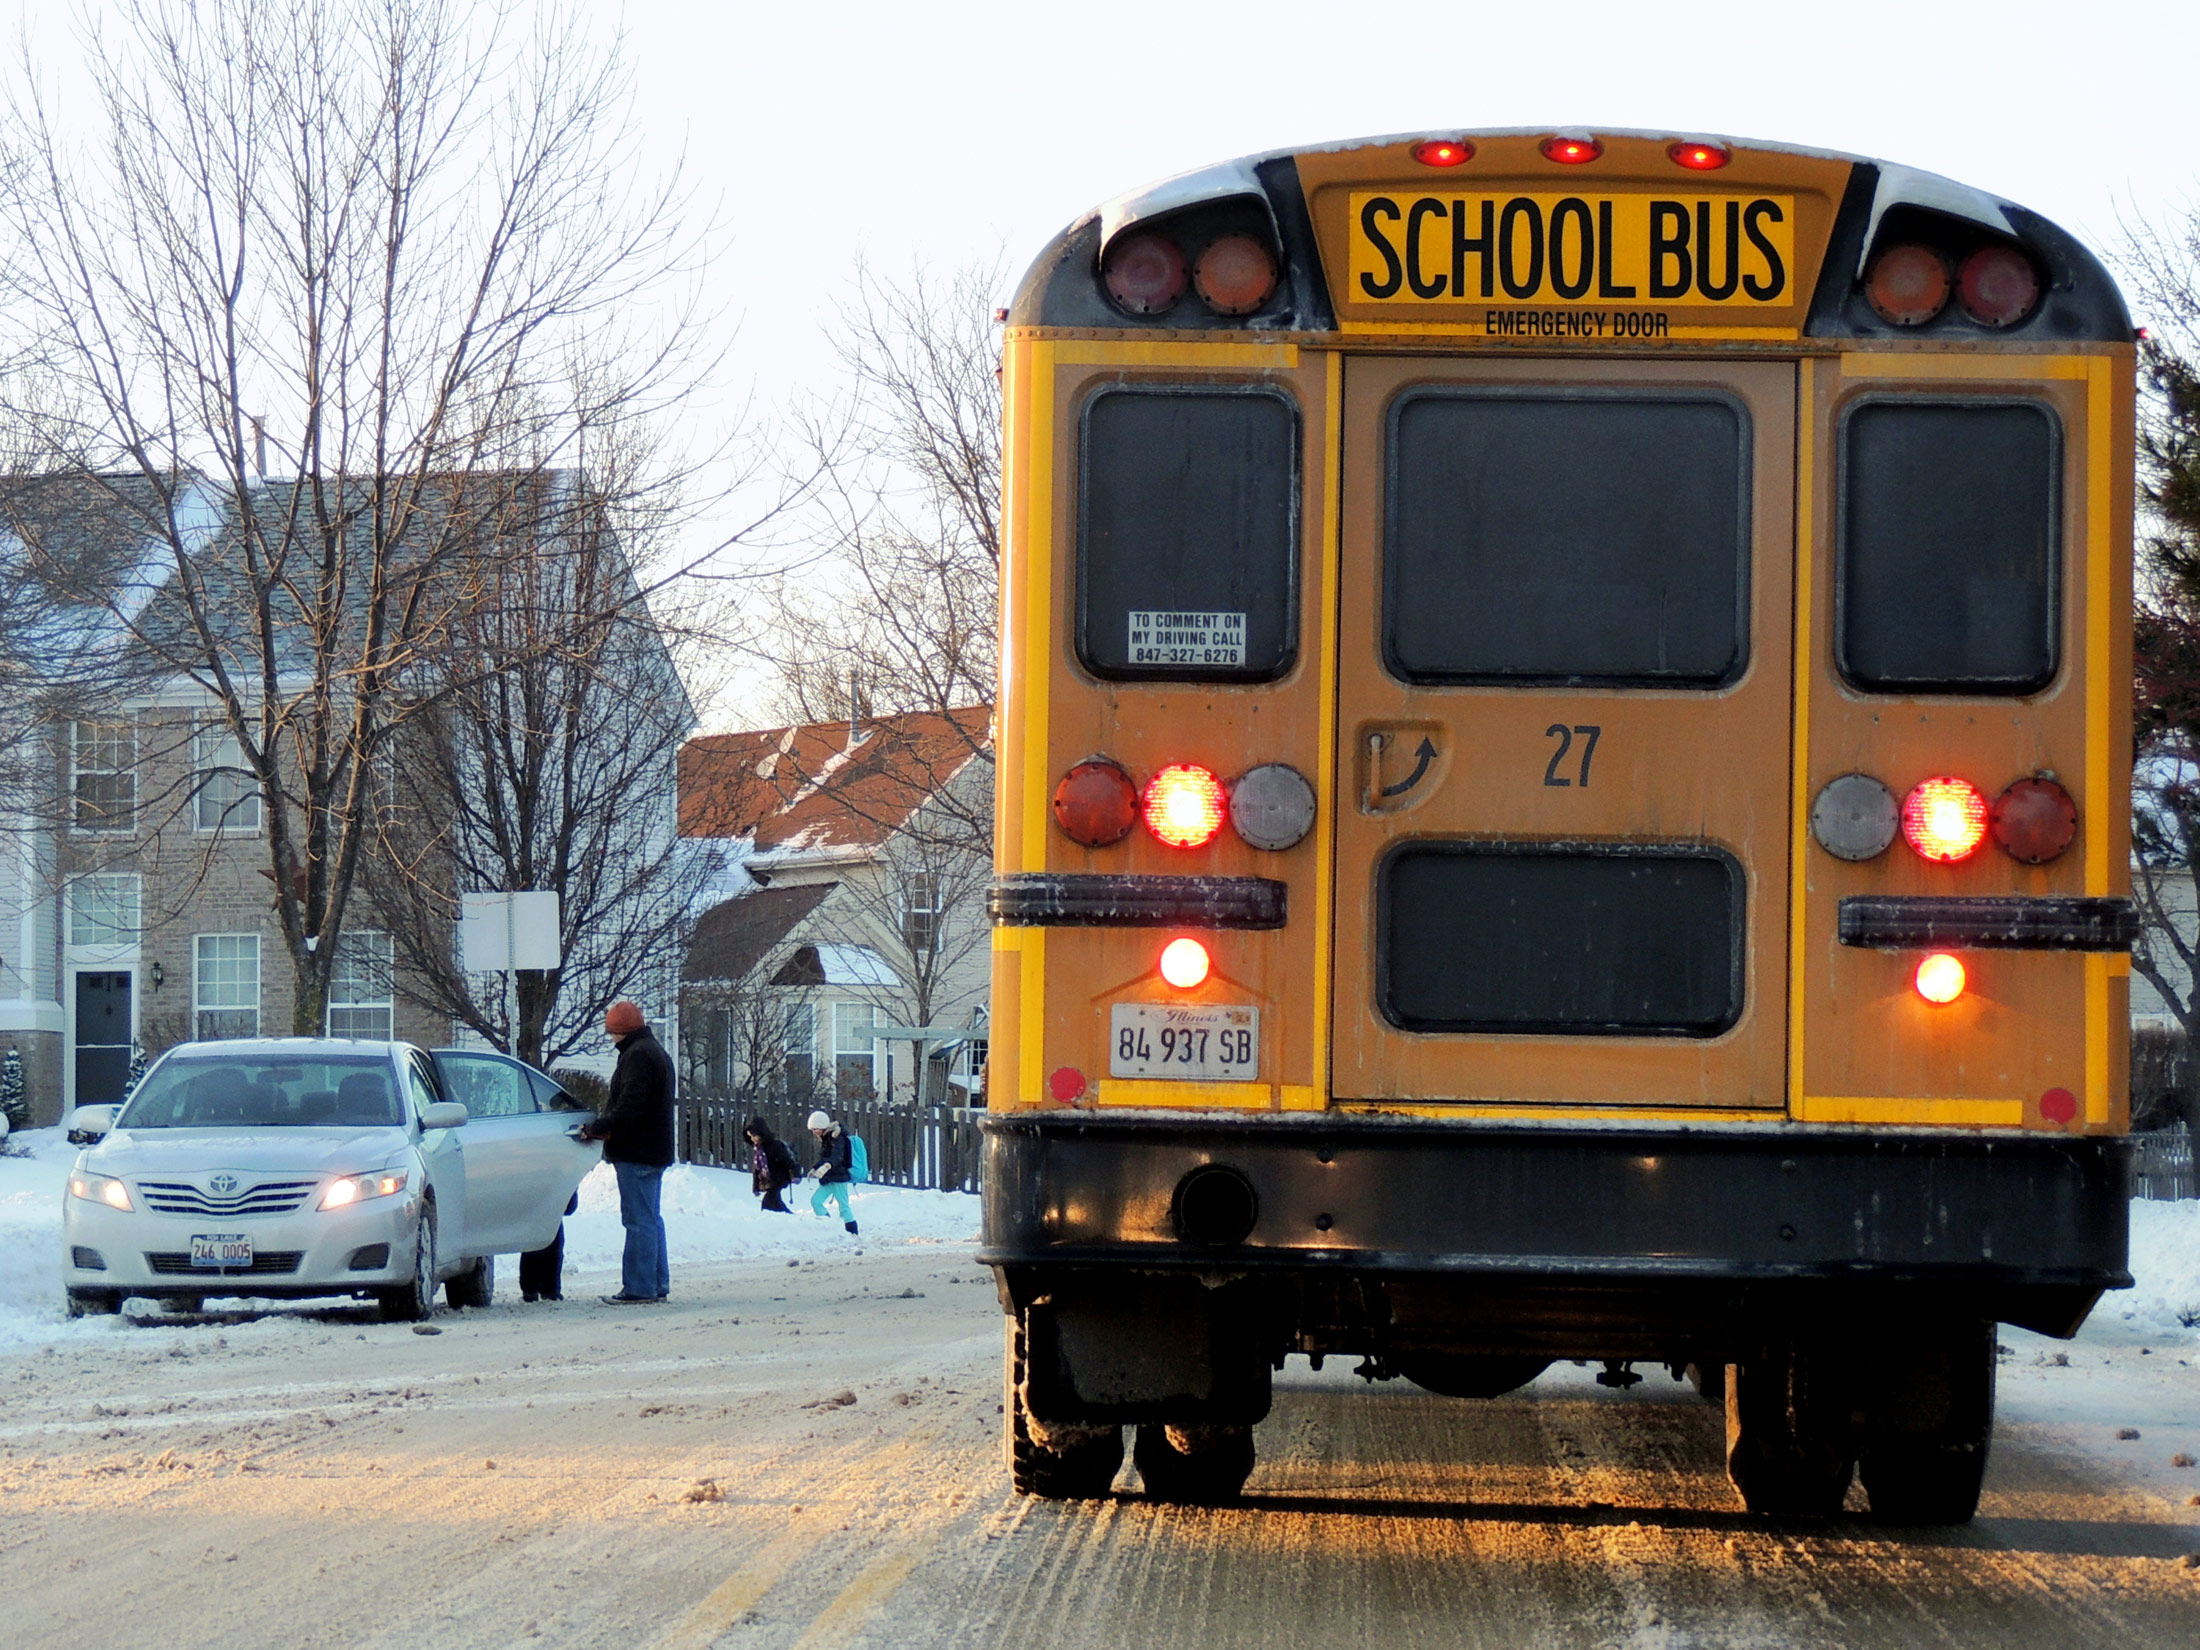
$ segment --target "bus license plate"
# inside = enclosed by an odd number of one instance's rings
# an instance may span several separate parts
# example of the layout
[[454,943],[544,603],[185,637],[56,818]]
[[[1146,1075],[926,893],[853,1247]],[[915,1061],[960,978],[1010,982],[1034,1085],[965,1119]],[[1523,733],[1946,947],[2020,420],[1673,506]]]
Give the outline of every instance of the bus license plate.
[[249,1269],[253,1260],[253,1248],[250,1236],[243,1234],[194,1234],[191,1238],[190,1264],[195,1268],[216,1269]]
[[1254,1080],[1259,1067],[1259,1010],[1253,1006],[1120,1004],[1111,1009],[1110,1075],[1114,1077],[1195,1080]]

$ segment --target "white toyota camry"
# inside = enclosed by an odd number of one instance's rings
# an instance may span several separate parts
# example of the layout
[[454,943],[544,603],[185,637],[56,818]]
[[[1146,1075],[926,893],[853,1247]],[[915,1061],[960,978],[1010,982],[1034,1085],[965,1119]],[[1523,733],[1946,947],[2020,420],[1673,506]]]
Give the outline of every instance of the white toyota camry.
[[571,1135],[589,1117],[542,1075],[500,1055],[421,1049],[410,1044],[299,1038],[181,1044],[164,1053],[117,1109],[85,1108],[72,1116],[72,1139],[101,1135],[76,1158],[64,1199],[64,1282],[71,1316],[114,1312],[133,1294],[194,1306],[209,1295],[302,1298],[336,1294],[372,1296],[390,1318],[424,1317],[441,1282],[454,1306],[488,1304],[495,1256],[552,1244],[576,1187],[600,1154]]

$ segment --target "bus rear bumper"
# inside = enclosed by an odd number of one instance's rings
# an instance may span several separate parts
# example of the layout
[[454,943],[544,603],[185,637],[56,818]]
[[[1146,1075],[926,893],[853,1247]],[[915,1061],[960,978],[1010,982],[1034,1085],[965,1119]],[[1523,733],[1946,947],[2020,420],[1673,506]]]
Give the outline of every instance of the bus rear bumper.
[[[1362,1337],[1400,1334],[1414,1315],[1481,1326],[1489,1344],[1565,1355],[1656,1356],[1677,1342],[1736,1341],[1767,1322],[1862,1320],[1890,1310],[1997,1320],[2065,1337],[2076,1332],[2102,1290],[2126,1287],[2130,1146],[2124,1139],[1963,1130],[1887,1130],[1795,1125],[1536,1125],[1360,1115],[1258,1116],[1124,1111],[1004,1113],[986,1119],[983,1260],[994,1267],[1010,1310],[1054,1288],[1100,1288],[1128,1274],[1198,1279],[1266,1302],[1264,1320],[1293,1319],[1301,1350],[1316,1318],[1348,1319]],[[1241,1239],[1215,1213],[1250,1215]]]

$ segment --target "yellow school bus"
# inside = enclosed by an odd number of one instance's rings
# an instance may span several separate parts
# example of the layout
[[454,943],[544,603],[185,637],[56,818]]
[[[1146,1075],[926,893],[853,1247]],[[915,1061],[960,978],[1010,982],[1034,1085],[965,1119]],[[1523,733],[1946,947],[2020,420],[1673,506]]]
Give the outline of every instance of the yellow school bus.
[[1697,135],[1575,131],[1435,132],[1249,157],[1122,196],[1068,227],[1034,262],[1008,315],[995,960],[984,1245],[1007,1315],[1007,1454],[1019,1489],[1057,1498],[1102,1494],[1121,1469],[1125,1425],[1149,1495],[1207,1502],[1242,1492],[1275,1371],[1296,1354],[1465,1399],[1512,1391],[1559,1357],[1597,1362],[1614,1385],[1661,1364],[1725,1407],[1730,1476],[1754,1512],[1832,1513],[1859,1476],[1877,1518],[1960,1523],[1975,1510],[1991,1432],[1996,1322],[2067,1336],[2125,1273],[2133,330],[2112,280],[2071,236],[2025,208],[1935,175],[1853,156]]

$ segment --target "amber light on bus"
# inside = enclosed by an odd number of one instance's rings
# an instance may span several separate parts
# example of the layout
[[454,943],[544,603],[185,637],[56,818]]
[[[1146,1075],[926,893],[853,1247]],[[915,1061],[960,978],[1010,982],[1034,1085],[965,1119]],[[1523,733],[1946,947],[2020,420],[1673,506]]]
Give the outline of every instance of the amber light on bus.
[[1937,317],[1946,305],[1953,285],[1946,260],[1935,249],[1907,242],[1887,249],[1874,261],[1866,281],[1866,295],[1874,311],[1889,324],[1904,327],[1922,326]]
[[1945,1005],[1953,1002],[1963,994],[1967,984],[1966,971],[1960,958],[1948,953],[1935,953],[1927,956],[1919,963],[1915,976],[1915,988],[1924,999],[1937,1005]]
[[1092,757],[1071,767],[1057,785],[1052,804],[1057,825],[1070,839],[1088,848],[1107,847],[1122,840],[1131,830],[1138,816],[1138,794],[1134,782],[1121,766],[1103,757]]
[[1668,146],[1668,156],[1675,164],[1689,170],[1708,171],[1724,168],[1731,159],[1730,152],[1722,145],[1706,142],[1676,142]]
[[1924,779],[1907,794],[1902,807],[1901,824],[1905,839],[1922,858],[1937,863],[1954,863],[1969,857],[1982,844],[1988,829],[1988,805],[1981,791],[1967,781],[1949,775]]
[[1189,849],[1204,847],[1219,834],[1227,814],[1227,797],[1221,782],[1211,770],[1197,764],[1178,763],[1161,768],[1148,783],[1143,800],[1143,816],[1148,829],[1157,840],[1170,847]]
[[1180,937],[1170,941],[1162,950],[1158,969],[1167,984],[1182,990],[1193,989],[1206,981],[1211,969],[1211,960],[1205,945],[1191,937]]
[[1200,252],[1194,266],[1193,281],[1199,295],[1215,313],[1227,316],[1248,315],[1259,309],[1275,291],[1278,267],[1268,249],[1248,235],[1222,235]]

